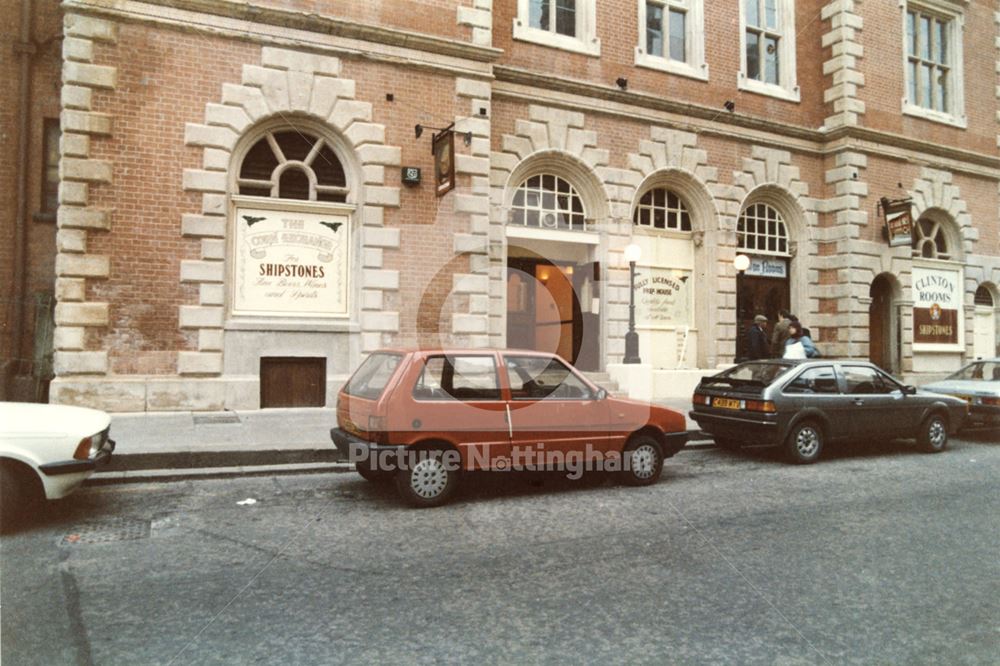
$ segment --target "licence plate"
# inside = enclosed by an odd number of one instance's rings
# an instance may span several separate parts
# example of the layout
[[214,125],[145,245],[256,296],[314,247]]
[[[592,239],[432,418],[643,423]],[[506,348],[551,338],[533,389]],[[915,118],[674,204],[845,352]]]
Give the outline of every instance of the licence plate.
[[741,409],[741,401],[736,399],[722,398],[713,398],[712,406],[714,407],[728,409]]

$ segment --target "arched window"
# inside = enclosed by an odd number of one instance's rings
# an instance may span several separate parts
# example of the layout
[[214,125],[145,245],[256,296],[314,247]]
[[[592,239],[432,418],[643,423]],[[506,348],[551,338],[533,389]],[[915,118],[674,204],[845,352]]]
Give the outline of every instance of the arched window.
[[243,160],[237,181],[239,194],[276,198],[334,202],[345,202],[347,195],[346,177],[342,164],[327,141],[316,134],[297,129],[268,132],[250,148]]
[[691,223],[689,214],[684,202],[676,193],[665,188],[660,187],[651,189],[644,194],[640,199],[634,213],[633,223],[642,227],[680,231],[691,231]]
[[974,304],[980,306],[993,307],[994,303],[993,297],[989,289],[984,285],[980,285],[977,289],[974,296]]
[[514,194],[511,207],[511,224],[515,224],[546,229],[579,230],[586,231],[586,219],[581,197],[573,186],[563,178],[550,174],[543,174],[530,177],[523,181]]
[[915,225],[913,237],[913,256],[925,258],[946,260],[952,258],[944,226],[940,221],[923,216]]
[[787,227],[780,213],[770,205],[763,203],[749,205],[742,213],[738,221],[737,232],[739,249],[745,250],[761,254],[789,255]]

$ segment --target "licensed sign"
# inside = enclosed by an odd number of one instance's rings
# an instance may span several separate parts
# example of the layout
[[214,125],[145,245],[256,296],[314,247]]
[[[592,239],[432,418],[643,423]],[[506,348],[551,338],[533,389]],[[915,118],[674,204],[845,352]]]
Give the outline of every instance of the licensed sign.
[[350,210],[335,210],[323,213],[275,210],[238,207],[236,211],[234,256],[233,313],[237,315],[339,317],[348,316],[348,287]]
[[691,324],[690,306],[691,294],[691,271],[649,267],[639,269],[635,284],[636,304],[636,323],[640,326],[682,326]]
[[962,271],[956,268],[931,268],[914,266],[912,275],[913,279],[913,292],[914,344],[939,344],[958,345],[960,338],[960,318],[962,299]]

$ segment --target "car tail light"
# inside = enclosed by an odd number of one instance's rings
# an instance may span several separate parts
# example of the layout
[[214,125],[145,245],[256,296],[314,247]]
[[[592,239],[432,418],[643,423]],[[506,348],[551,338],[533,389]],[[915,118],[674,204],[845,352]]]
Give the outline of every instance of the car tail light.
[[769,413],[776,413],[776,408],[774,402],[768,401],[746,400],[745,403],[745,410],[750,411]]
[[981,401],[983,405],[992,406],[1000,406],[1000,398],[990,397],[982,397]]
[[695,393],[694,392],[692,400],[693,404],[698,405],[710,405],[711,401],[711,397],[703,394]]
[[388,436],[386,418],[382,416],[369,416],[367,432],[372,441],[379,444],[386,444],[388,441]]

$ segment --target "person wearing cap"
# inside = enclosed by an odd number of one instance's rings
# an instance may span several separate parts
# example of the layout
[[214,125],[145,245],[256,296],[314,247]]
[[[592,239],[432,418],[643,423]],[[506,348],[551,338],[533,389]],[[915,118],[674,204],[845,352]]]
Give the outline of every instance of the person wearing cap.
[[766,326],[768,322],[766,316],[759,314],[754,317],[754,321],[747,333],[748,339],[748,356],[750,360],[762,359],[766,359],[770,357],[770,352],[766,330]]

